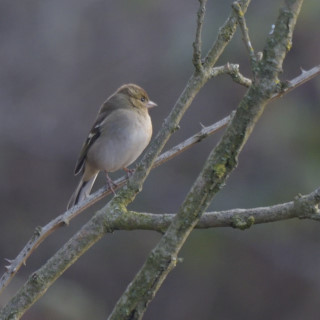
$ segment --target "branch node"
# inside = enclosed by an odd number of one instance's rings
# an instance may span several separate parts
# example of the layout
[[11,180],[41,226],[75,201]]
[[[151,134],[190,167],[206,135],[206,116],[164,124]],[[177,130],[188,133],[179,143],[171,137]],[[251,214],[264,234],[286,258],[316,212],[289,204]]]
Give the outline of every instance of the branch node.
[[39,237],[40,236],[42,231],[42,227],[41,226],[37,226],[34,231],[33,236],[35,237]]
[[307,196],[303,196],[299,193],[294,199],[294,207],[297,214],[300,219],[310,219],[320,221],[320,214],[318,204],[316,200],[310,201],[310,200]]
[[246,217],[242,217],[238,215],[236,215],[232,218],[231,225],[232,227],[237,229],[244,230],[248,229],[249,228],[254,224],[255,220],[256,219],[252,216]]
[[175,126],[171,128],[171,133],[173,133],[179,130],[180,128],[180,126],[179,125],[175,125]]
[[256,53],[256,61],[258,62],[262,60],[263,56],[263,52],[260,51]]
[[62,222],[65,226],[69,226],[70,221],[71,220],[66,217],[64,215],[61,220],[61,224]]
[[211,69],[211,73],[210,75],[211,77],[215,77],[219,75],[226,74],[230,75],[234,82],[235,82],[246,87],[250,87],[252,83],[251,79],[245,77],[240,73],[239,68],[239,64],[232,64],[228,62],[226,65],[222,66],[215,67]]

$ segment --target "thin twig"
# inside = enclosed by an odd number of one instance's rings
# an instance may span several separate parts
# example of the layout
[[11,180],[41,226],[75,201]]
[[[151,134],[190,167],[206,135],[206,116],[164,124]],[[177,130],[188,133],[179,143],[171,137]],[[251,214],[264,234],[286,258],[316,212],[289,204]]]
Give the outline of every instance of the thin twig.
[[252,83],[251,79],[247,78],[240,73],[238,64],[232,64],[228,63],[225,65],[212,68],[211,73],[212,77],[215,77],[223,74],[227,74],[231,76],[231,77],[234,81],[235,82],[246,87],[250,87]]
[[[210,49],[205,58],[203,65],[204,69],[210,69],[215,65],[223,51],[236,31],[237,25],[237,16],[233,9],[230,15],[224,24],[219,30],[217,38]],[[241,5],[242,10],[245,14],[251,0],[239,0],[239,4]]]
[[[320,65],[318,65],[309,70],[305,70],[301,68],[301,74],[291,80],[279,83],[279,90],[272,95],[271,100],[274,100],[290,92],[299,86],[309,81],[320,74]],[[226,74],[230,75],[233,80],[237,83],[246,87],[250,87],[252,83],[251,79],[247,78],[240,73],[238,64],[233,64],[227,63],[226,65],[215,67],[211,70],[212,77],[220,76],[221,75]]]
[[202,69],[201,52],[202,48],[202,41],[201,36],[205,13],[205,7],[207,0],[199,0],[200,5],[197,14],[197,24],[195,40],[193,43],[193,60],[192,60],[196,70],[199,71]]
[[201,131],[186,140],[168,151],[160,155],[155,162],[153,168],[157,167],[167,161],[175,157],[181,153],[185,151],[191,147],[195,144],[201,141],[207,137],[218,131],[223,128],[229,123],[232,116],[229,115],[221,120],[209,126],[203,127]]
[[301,68],[301,74],[293,79],[289,81],[288,81],[282,86],[282,90],[278,91],[280,92],[276,94],[271,98],[274,99],[288,93],[292,91],[292,90],[310,80],[320,74],[320,65],[318,65],[309,70],[305,70]]
[[249,33],[244,15],[244,14],[238,1],[234,1],[236,2],[233,2],[232,7],[235,12],[237,16],[238,21],[242,35],[245,46],[248,52],[250,57],[251,63],[254,63],[255,61],[255,54],[250,40]]

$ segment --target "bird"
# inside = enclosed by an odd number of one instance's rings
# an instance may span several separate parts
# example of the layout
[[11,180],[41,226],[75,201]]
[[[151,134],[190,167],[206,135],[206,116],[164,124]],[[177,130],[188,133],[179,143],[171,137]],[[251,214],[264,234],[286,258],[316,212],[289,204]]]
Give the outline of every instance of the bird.
[[113,193],[115,194],[113,187],[115,185],[107,173],[124,169],[128,175],[133,171],[126,168],[136,160],[150,142],[152,134],[152,124],[149,112],[150,108],[157,106],[157,104],[149,99],[147,92],[138,85],[132,83],[123,85],[116,90],[101,106],[95,121],[85,141],[82,146],[74,171],[75,176],[81,172],[81,178],[79,183],[68,203],[67,210],[78,204],[88,197],[97,176],[100,171],[104,171],[107,179],[107,184]]

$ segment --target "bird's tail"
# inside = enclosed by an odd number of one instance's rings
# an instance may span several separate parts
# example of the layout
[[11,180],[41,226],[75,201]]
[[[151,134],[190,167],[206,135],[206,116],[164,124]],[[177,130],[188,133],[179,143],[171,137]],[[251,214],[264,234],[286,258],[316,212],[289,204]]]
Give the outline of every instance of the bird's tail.
[[75,191],[70,199],[68,203],[67,209],[69,209],[72,207],[76,205],[85,199],[89,196],[91,190],[97,176],[97,174],[92,175],[89,180],[84,180],[84,177],[81,178],[80,182],[77,187]]

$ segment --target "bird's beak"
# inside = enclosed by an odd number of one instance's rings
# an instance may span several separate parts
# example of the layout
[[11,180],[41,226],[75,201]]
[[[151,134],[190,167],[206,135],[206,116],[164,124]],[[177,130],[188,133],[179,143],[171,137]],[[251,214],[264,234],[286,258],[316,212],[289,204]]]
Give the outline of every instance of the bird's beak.
[[147,105],[146,105],[148,109],[151,108],[155,107],[158,105],[156,103],[152,101],[148,101]]

